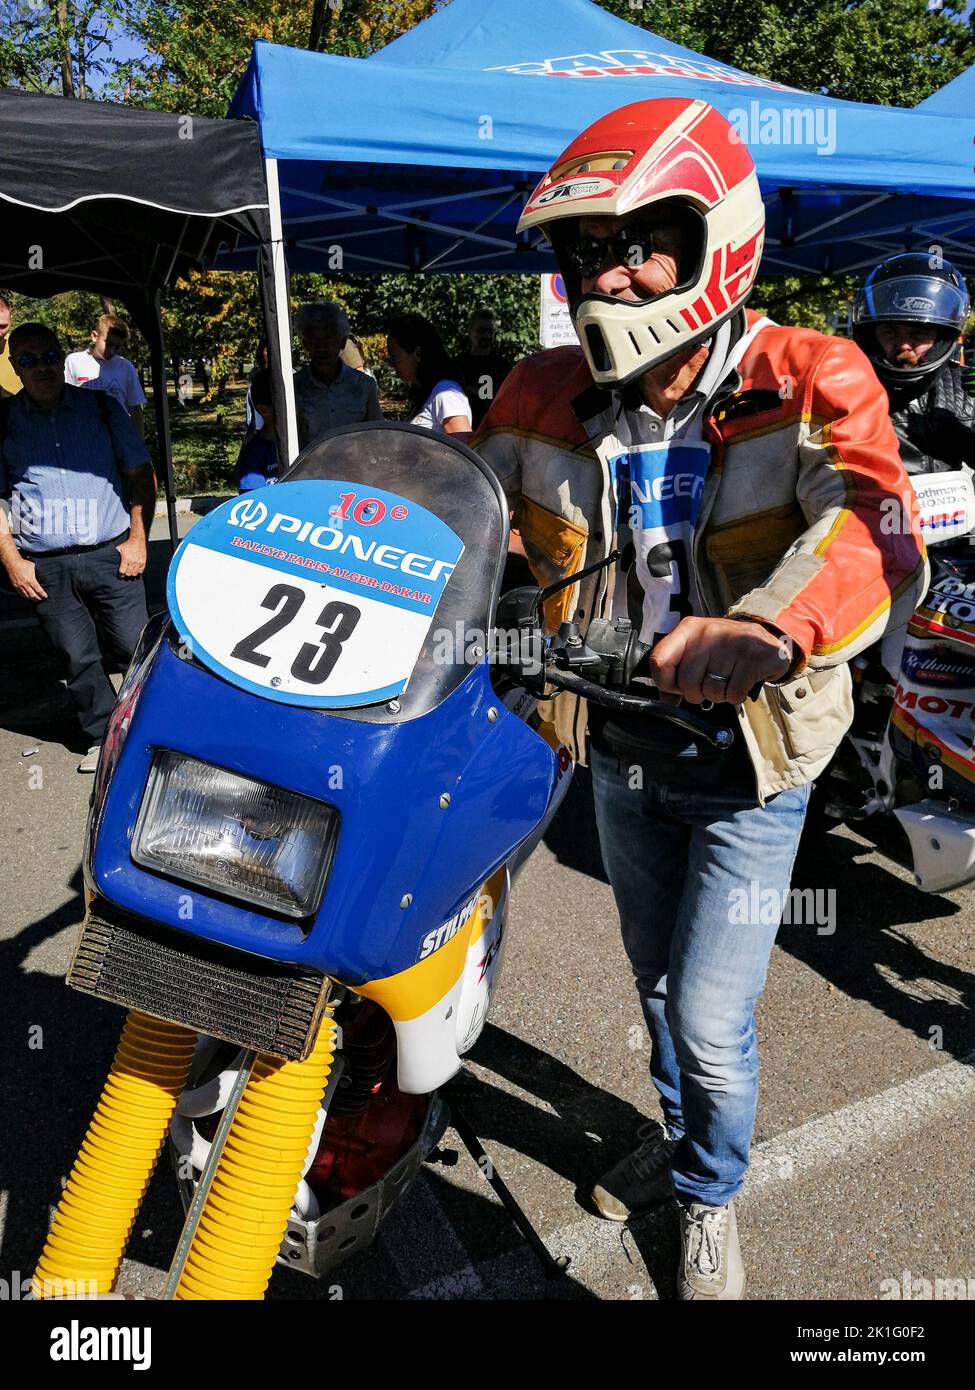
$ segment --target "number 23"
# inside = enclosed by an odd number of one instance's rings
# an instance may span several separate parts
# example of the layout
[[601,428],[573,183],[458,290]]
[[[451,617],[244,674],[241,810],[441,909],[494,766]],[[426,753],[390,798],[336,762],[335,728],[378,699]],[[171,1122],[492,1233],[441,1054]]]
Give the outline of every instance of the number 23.
[[[353,605],[334,600],[326,603],[315,623],[323,629],[321,645],[306,642],[302,644],[289,670],[295,678],[307,684],[321,685],[328,679],[341,655],[344,643],[354,631],[361,617],[361,611]],[[258,644],[277,634],[293,621],[304,603],[305,592],[293,586],[281,583],[272,586],[261,602],[262,608],[278,610],[270,620],[241,639],[232,649],[231,656],[265,669],[270,661],[270,655],[258,649]]]

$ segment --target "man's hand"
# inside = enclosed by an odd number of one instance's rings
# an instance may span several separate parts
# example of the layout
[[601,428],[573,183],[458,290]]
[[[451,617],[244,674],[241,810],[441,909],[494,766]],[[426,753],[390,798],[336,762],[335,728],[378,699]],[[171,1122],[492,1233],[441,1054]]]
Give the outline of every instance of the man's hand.
[[23,597],[34,602],[38,602],[47,598],[47,594],[36,578],[34,561],[19,557],[8,564],[7,571],[11,583],[15,590]]
[[119,576],[123,578],[137,578],[144,572],[147,560],[147,549],[144,541],[130,536],[127,540],[119,544],[116,548],[120,555]]
[[760,624],[732,619],[684,617],[674,630],[661,639],[652,650],[649,661],[652,678],[662,693],[681,696],[689,702],[697,704],[705,700],[741,705],[756,684],[783,679],[790,669],[795,654],[789,637],[775,635]]

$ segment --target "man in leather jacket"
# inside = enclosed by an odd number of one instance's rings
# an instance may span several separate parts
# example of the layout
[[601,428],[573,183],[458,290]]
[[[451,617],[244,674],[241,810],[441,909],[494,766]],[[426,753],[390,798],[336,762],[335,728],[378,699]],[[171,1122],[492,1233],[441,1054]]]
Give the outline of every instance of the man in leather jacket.
[[889,396],[892,424],[899,440],[902,460],[908,474],[950,471],[967,466],[975,471],[975,397],[966,389],[961,368],[956,361],[958,340],[969,311],[969,299],[963,278],[951,264],[923,253],[908,253],[893,257],[874,269],[857,295],[854,311],[854,339],[870,359]]
[[[831,759],[852,718],[848,660],[910,615],[925,584],[925,562],[908,484],[877,378],[855,343],[773,323],[744,307],[761,259],[765,214],[754,163],[722,115],[700,99],[665,98],[632,103],[595,121],[558,156],[527,202],[517,231],[549,239],[562,272],[579,345],[551,349],[518,363],[499,390],[473,445],[502,482],[534,576],[543,584],[581,576],[545,603],[549,631],[570,620],[585,634],[597,618],[628,624],[650,648],[646,688],[699,705],[702,719],[735,731],[727,756],[651,716],[589,712],[589,753],[600,842],[651,1043],[650,1070],[667,1126],[641,1129],[639,1146],[602,1175],[591,1198],[606,1219],[623,1221],[674,1195],[679,1219],[678,1299],[738,1301],[746,1284],[733,1204],[744,1182],[758,1096],[758,1048],[754,1012],[785,903],[811,783]],[[577,714],[556,725],[574,748],[582,740]],[[740,907],[753,892],[772,905],[768,913]]]

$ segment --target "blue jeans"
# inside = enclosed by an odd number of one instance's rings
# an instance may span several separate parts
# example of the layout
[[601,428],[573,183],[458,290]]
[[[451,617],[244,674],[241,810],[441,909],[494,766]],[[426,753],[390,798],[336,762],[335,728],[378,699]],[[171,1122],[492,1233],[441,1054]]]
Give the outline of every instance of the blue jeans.
[[758,1096],[758,1059],[753,1010],[763,988],[781,913],[770,923],[767,890],[775,890],[784,909],[810,791],[808,786],[779,793],[761,808],[752,789],[718,785],[690,790],[635,776],[641,758],[593,744],[590,760],[602,854],[620,914],[623,940],[632,968],[651,1039],[650,1070],[671,1136],[681,1138],[673,1162],[673,1184],[679,1201],[724,1205],[741,1190],[747,1166]]

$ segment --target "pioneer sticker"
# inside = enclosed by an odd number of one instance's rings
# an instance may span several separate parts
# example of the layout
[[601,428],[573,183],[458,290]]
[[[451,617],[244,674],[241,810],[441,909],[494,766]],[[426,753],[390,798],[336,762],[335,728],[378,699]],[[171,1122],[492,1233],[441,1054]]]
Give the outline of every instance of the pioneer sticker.
[[276,701],[325,708],[353,707],[378,702],[404,692],[442,594],[464,549],[459,537],[435,515],[417,503],[380,489],[335,480],[283,482],[256,490],[215,510],[195,525],[179,549],[168,579],[167,597],[176,629],[195,657],[212,670],[245,689]]

